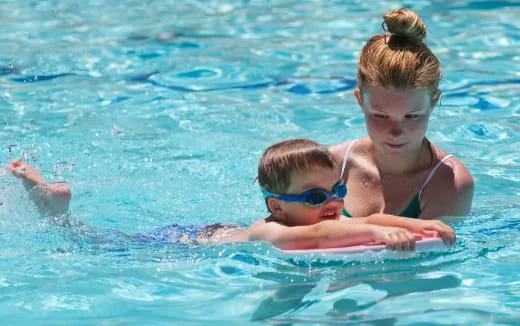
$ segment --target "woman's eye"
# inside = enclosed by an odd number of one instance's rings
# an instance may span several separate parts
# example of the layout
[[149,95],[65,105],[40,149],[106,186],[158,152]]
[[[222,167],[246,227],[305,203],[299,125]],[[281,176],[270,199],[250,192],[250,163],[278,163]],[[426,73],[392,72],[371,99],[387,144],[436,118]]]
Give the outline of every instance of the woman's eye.
[[387,117],[387,115],[383,114],[374,114],[374,117],[382,119],[386,119]]
[[419,117],[419,115],[415,114],[409,114],[404,117],[407,119],[414,119]]

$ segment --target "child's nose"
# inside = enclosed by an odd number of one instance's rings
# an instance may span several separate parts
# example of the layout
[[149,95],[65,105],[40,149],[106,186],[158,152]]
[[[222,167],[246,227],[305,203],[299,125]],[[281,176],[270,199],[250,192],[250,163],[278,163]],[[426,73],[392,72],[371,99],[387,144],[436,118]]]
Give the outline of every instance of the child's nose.
[[334,198],[330,200],[325,204],[328,205],[336,207],[339,205],[339,206],[343,206],[344,203],[344,199],[342,198]]

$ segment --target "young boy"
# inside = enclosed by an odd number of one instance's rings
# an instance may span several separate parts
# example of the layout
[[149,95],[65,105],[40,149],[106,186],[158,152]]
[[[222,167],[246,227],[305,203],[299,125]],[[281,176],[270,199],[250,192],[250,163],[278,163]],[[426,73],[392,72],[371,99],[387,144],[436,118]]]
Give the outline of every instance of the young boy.
[[[375,214],[369,217],[348,219],[342,216],[343,199],[347,191],[346,186],[340,181],[338,168],[327,148],[313,141],[302,139],[284,141],[273,145],[263,153],[258,169],[258,180],[271,216],[254,223],[247,230],[226,225],[216,224],[200,227],[183,227],[176,225],[161,228],[135,238],[153,240],[164,240],[198,243],[257,241],[266,241],[281,249],[302,249],[339,247],[372,242],[385,243],[388,248],[395,250],[414,250],[416,236],[412,232],[429,235],[439,233],[447,245],[453,245],[456,236],[450,227],[439,221],[411,220],[384,214]],[[70,192],[66,184],[47,184],[35,168],[14,160],[7,168],[15,175],[22,178],[27,188],[32,188],[35,193],[32,198],[42,213],[47,215],[51,212],[66,214],[70,197]]]

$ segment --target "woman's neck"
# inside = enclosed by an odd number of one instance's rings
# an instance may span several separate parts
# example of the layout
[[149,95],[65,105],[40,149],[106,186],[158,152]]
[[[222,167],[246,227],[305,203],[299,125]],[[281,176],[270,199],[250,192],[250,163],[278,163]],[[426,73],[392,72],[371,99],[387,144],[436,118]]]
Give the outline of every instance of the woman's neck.
[[406,174],[418,172],[431,167],[433,160],[433,151],[429,142],[425,137],[420,146],[415,150],[408,151],[408,152],[396,155],[389,155],[383,152],[376,151],[376,147],[372,146],[372,151],[374,162],[381,173],[388,174]]

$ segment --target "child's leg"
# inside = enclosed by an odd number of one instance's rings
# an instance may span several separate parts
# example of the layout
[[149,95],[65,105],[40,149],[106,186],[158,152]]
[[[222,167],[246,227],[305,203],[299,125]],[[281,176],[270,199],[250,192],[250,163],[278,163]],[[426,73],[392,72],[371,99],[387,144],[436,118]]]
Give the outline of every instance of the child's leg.
[[[69,188],[65,182],[59,182],[47,183],[45,179],[42,177],[37,169],[27,164],[20,161],[14,160],[9,163],[6,169],[18,178],[22,179],[23,183],[29,194],[29,198],[35,203],[41,215],[46,216],[51,216],[56,217],[65,215],[68,211],[71,198],[71,193]],[[63,223],[57,221],[59,225]]]

